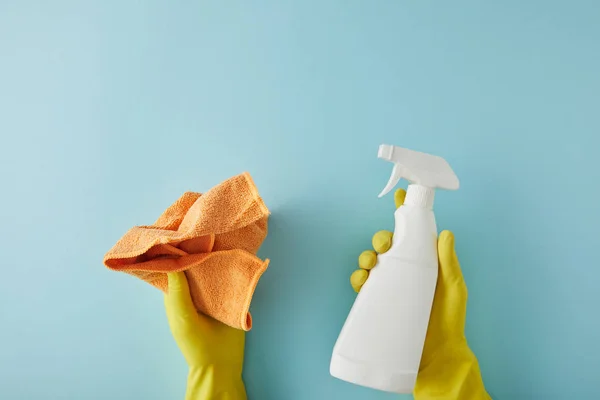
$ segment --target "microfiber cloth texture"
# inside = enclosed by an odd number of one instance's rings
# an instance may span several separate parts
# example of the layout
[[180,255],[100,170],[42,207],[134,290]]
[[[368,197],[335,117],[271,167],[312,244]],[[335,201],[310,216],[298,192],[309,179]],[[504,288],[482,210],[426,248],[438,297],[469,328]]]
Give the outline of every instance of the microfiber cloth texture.
[[125,272],[137,277],[166,292],[168,288],[167,272],[185,271],[193,301],[197,310],[232,327],[249,331],[252,326],[252,318],[249,312],[250,303],[259,278],[268,266],[269,260],[261,260],[256,253],[267,234],[267,221],[269,213],[250,175],[244,173],[227,180],[205,193],[186,192],[158,218],[154,225],[133,227],[123,236],[104,257],[104,264],[112,270]]

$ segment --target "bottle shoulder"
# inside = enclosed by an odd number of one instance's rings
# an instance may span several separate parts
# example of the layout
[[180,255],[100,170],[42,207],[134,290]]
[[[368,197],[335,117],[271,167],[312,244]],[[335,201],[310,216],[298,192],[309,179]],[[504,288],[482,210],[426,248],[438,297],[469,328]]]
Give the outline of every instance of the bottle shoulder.
[[395,227],[391,247],[383,256],[382,260],[388,259],[392,257],[407,262],[414,262],[432,264],[437,265],[437,228],[433,211],[415,207],[402,206],[395,212]]

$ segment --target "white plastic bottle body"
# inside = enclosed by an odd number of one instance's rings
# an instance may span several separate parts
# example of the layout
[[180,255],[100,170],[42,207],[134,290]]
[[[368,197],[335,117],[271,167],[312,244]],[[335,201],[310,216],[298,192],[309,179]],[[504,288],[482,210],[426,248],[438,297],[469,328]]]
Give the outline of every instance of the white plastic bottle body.
[[378,256],[378,262],[356,299],[334,348],[330,369],[332,375],[343,380],[364,386],[395,393],[412,393],[415,384],[420,362],[437,281],[438,268],[437,247],[437,230],[434,216],[431,209],[413,205],[402,205],[395,213],[395,228],[392,246],[389,251]]

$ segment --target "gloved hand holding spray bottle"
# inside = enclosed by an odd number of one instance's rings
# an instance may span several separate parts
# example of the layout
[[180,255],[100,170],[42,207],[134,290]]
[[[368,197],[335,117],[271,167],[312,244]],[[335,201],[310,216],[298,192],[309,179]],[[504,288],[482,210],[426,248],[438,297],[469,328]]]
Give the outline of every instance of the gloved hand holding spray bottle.
[[[415,388],[415,399],[490,399],[482,383],[478,362],[464,339],[464,318],[466,303],[466,289],[454,251],[452,234],[446,231],[437,241],[437,229],[432,209],[435,188],[454,190],[459,186],[458,179],[446,161],[439,157],[383,144],[379,150],[379,157],[395,163],[390,180],[380,196],[387,194],[403,176],[410,181],[405,200],[395,213],[395,229],[391,245],[382,250],[371,266],[363,266],[360,258],[362,276],[366,275],[365,269],[373,268],[369,278],[360,291],[336,343],[331,361],[330,371],[333,376],[357,384],[381,390],[399,393],[411,393]],[[433,302],[438,280],[438,247],[442,269],[439,289],[445,298]],[[430,354],[433,346],[438,360],[428,359],[424,367],[422,358],[424,345]],[[437,326],[439,321],[463,321],[449,327],[450,332]],[[433,318],[441,320],[431,322],[432,333],[427,331],[433,303]],[[440,301],[447,301],[455,310],[444,306]],[[439,341],[442,335],[449,337]],[[451,359],[445,357],[452,353]]]

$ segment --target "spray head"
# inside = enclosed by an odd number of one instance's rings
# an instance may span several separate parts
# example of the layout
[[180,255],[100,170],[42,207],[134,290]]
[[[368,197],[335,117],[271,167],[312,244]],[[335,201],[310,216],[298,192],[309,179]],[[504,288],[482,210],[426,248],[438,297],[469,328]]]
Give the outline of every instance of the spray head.
[[405,178],[412,183],[429,188],[439,188],[449,190],[456,190],[459,186],[459,180],[447,162],[441,157],[406,149],[395,146],[382,144],[379,148],[378,157],[394,163],[392,173],[386,186],[378,196],[381,197],[388,193],[394,188],[401,178]]

